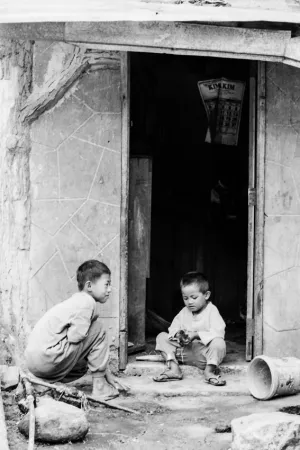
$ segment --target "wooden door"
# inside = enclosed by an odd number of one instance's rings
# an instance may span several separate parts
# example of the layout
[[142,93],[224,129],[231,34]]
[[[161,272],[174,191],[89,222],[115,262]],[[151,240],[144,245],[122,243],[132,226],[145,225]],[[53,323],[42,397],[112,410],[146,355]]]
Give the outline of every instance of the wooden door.
[[136,350],[142,349],[145,344],[146,296],[146,281],[149,277],[150,259],[151,208],[152,176],[152,161],[150,157],[141,156],[130,158],[129,201],[128,260],[128,336],[129,342],[133,343]]

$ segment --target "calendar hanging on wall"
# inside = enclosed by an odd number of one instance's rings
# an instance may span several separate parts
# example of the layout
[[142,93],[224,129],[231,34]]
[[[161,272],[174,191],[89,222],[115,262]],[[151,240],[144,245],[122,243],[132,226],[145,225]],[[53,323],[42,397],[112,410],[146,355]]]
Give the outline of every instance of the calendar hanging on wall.
[[241,81],[230,80],[225,78],[207,80],[198,82],[198,87],[206,112],[208,120],[208,127],[205,142],[216,144],[237,145],[238,139],[242,108],[245,87],[245,83]]

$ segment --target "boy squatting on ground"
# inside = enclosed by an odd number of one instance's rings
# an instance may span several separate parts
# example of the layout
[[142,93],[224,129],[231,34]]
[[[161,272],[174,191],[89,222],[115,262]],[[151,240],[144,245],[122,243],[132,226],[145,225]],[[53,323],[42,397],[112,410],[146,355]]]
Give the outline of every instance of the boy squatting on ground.
[[26,361],[29,371],[38,377],[51,383],[58,382],[67,383],[83,376],[89,368],[92,373],[93,381],[93,388],[92,395],[100,399],[114,398],[118,395],[118,391],[127,390],[126,386],[122,385],[111,373],[108,367],[109,353],[109,347],[106,331],[101,321],[97,320],[100,315],[100,305],[108,300],[111,290],[111,274],[109,268],[104,264],[96,260],[90,260],[82,264],[77,271],[77,280],[79,291],[68,299],[56,305],[46,312],[44,316],[39,320],[30,334],[25,354]]
[[[167,364],[166,370],[153,380],[160,382],[177,380],[181,380],[183,376],[180,368],[178,362],[195,365],[204,370],[205,380],[209,383],[216,386],[223,386],[227,383],[217,374],[218,367],[224,358],[226,353],[225,334],[225,323],[220,314],[216,306],[209,301],[210,296],[209,283],[206,277],[202,274],[198,272],[189,272],[182,277],[180,284],[183,299],[185,306],[174,319],[169,329],[169,334],[164,332],[160,333],[157,337],[156,342],[156,350],[160,351]],[[185,331],[188,336],[188,345],[181,346],[179,342],[180,331]]]

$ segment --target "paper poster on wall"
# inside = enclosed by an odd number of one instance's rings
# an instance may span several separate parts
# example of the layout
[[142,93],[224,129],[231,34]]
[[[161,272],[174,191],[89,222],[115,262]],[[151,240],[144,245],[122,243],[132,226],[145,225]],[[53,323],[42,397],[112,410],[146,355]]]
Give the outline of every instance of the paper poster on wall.
[[230,80],[225,78],[207,80],[198,82],[198,87],[208,118],[208,129],[205,141],[209,143],[231,145],[237,145],[238,141],[239,129],[241,117],[243,99],[245,87],[245,83],[241,81]]

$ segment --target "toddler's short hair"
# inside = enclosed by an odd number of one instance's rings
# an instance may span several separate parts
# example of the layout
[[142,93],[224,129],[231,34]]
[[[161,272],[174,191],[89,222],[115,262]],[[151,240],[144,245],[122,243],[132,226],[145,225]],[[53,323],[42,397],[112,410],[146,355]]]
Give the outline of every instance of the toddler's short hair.
[[191,284],[195,284],[198,286],[200,293],[204,294],[211,289],[210,288],[209,282],[207,278],[203,273],[195,271],[193,271],[187,273],[183,275],[180,281],[180,286],[181,288]]
[[88,260],[79,266],[76,274],[78,286],[79,291],[82,291],[87,281],[95,282],[98,279],[104,274],[110,275],[111,273],[110,269],[103,263],[97,260]]

